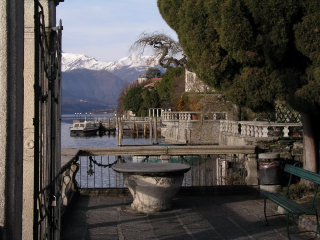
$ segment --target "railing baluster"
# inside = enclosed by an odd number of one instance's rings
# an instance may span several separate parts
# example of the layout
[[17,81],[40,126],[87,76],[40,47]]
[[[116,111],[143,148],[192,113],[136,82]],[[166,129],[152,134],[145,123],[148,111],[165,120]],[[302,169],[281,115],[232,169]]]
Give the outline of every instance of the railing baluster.
[[[93,187],[96,188],[96,177],[95,170],[96,164],[94,164],[94,169],[93,178],[94,184],[93,182]],[[93,156],[93,157],[95,161],[95,156]]]
[[80,174],[79,178],[80,180],[80,186],[78,187],[82,188],[82,180],[81,182],[82,178],[81,180],[82,174],[82,168],[81,170],[82,166],[82,157],[79,157],[80,163],[80,168],[79,166],[80,170],[79,168]]
[[[101,183],[101,188],[103,188],[103,174],[102,167],[99,169],[101,169],[100,173]],[[100,158],[100,162],[102,165],[102,155]]]
[[[107,169],[109,178],[108,185],[110,189],[111,186],[111,179],[110,168]],[[108,155],[107,161],[108,159],[108,164],[110,164],[110,160],[109,157],[111,156]]]
[[[87,174],[87,188],[89,188],[89,174]],[[87,169],[88,172],[88,156],[86,157],[87,161],[87,165],[86,163]]]

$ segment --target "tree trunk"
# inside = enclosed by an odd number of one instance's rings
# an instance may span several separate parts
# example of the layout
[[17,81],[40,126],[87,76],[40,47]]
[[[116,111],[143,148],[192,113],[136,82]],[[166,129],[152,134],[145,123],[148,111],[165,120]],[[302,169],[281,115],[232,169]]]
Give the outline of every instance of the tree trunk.
[[319,116],[315,116],[310,114],[304,114],[302,115],[303,125],[303,161],[304,169],[314,172],[318,172],[319,164],[319,126],[320,122],[319,120]]

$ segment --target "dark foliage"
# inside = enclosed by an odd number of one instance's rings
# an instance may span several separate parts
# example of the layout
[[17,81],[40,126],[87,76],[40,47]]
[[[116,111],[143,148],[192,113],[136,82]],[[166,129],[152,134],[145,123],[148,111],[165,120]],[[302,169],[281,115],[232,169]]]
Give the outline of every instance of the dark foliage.
[[240,106],[246,106],[257,112],[273,110],[275,100],[284,100],[297,110],[310,114],[319,114],[320,104],[320,0],[193,0],[158,0],[158,5],[160,12],[169,25],[177,32],[181,46],[188,59],[188,63],[201,79],[209,85],[226,93],[227,97]]

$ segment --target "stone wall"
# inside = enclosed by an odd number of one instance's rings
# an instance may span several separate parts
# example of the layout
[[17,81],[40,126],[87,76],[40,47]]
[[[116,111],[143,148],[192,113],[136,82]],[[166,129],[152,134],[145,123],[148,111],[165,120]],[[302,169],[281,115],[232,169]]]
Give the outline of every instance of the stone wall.
[[220,122],[219,120],[197,121],[181,121],[178,120],[174,121],[169,121],[163,122],[164,127],[161,128],[161,134],[165,139],[165,143],[194,144],[218,144],[219,138],[219,130]]

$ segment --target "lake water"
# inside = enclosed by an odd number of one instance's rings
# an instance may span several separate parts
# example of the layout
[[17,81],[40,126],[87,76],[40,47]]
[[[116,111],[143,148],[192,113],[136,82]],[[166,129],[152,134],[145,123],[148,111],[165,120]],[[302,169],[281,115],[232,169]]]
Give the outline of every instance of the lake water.
[[[90,156],[80,156],[78,162],[79,166],[79,170],[76,176],[76,180],[80,188],[125,188],[122,174],[115,173],[112,168],[106,167],[100,167],[92,162],[90,160]],[[192,166],[192,170],[185,174],[183,186],[203,185],[199,182],[203,182],[207,185],[215,185],[216,179],[215,171],[211,171],[216,167],[216,160],[209,157],[210,156],[202,158],[195,156],[185,156],[185,159],[181,159],[177,156],[169,160],[173,162],[183,162],[187,161]],[[112,147],[117,146],[117,141],[116,136],[112,135],[95,136],[87,137],[71,137],[69,128],[72,124],[73,120],[75,119],[73,115],[62,115],[61,131],[62,148],[89,148]],[[124,145],[150,145],[150,139],[142,136],[138,138],[133,136],[124,136],[122,143]],[[106,165],[114,163],[116,160],[115,156],[92,156],[92,158],[96,163]],[[106,119],[115,116],[111,114],[105,114],[103,115],[95,115],[91,118]],[[132,156],[122,156],[126,162],[135,161]],[[157,156],[150,156],[149,161],[155,161],[159,160]],[[211,174],[208,174],[206,168],[210,167]],[[207,174],[201,174],[204,170]]]
[[[124,188],[123,176],[113,171],[112,168],[106,167],[107,168],[95,166],[97,164],[92,164],[93,175],[88,174],[88,170],[90,169],[90,162],[89,158],[84,156],[79,158],[78,165],[79,163],[79,170],[76,176],[76,180],[80,188]],[[78,137],[71,137],[69,128],[76,117],[73,115],[62,115],[61,124],[61,144],[62,148],[90,148],[113,147],[117,146],[117,139],[115,135],[108,135],[84,137],[76,136]],[[150,144],[150,138],[143,138],[143,136],[137,137],[135,135],[127,136],[125,135],[122,141],[122,145],[146,145]],[[98,163],[107,165],[116,161],[115,156],[102,156],[98,157],[93,157]],[[92,115],[91,117],[87,117],[88,120],[95,119],[106,119],[114,117],[114,114],[100,114],[98,115]],[[130,162],[132,159],[128,159]]]
[[[61,124],[61,144],[62,148],[89,148],[112,147],[117,146],[117,140],[115,135],[110,135],[83,137],[71,137],[69,128],[72,124],[73,120],[75,119],[75,115],[68,115],[64,114],[66,115],[62,115]],[[132,136],[124,136],[122,142],[123,145],[143,145],[150,144],[150,138],[145,138],[141,135],[140,137],[136,137]],[[112,118],[115,114],[101,114],[97,115],[92,115],[90,119],[98,118],[99,119],[105,119]],[[84,117],[81,118],[84,119]]]

